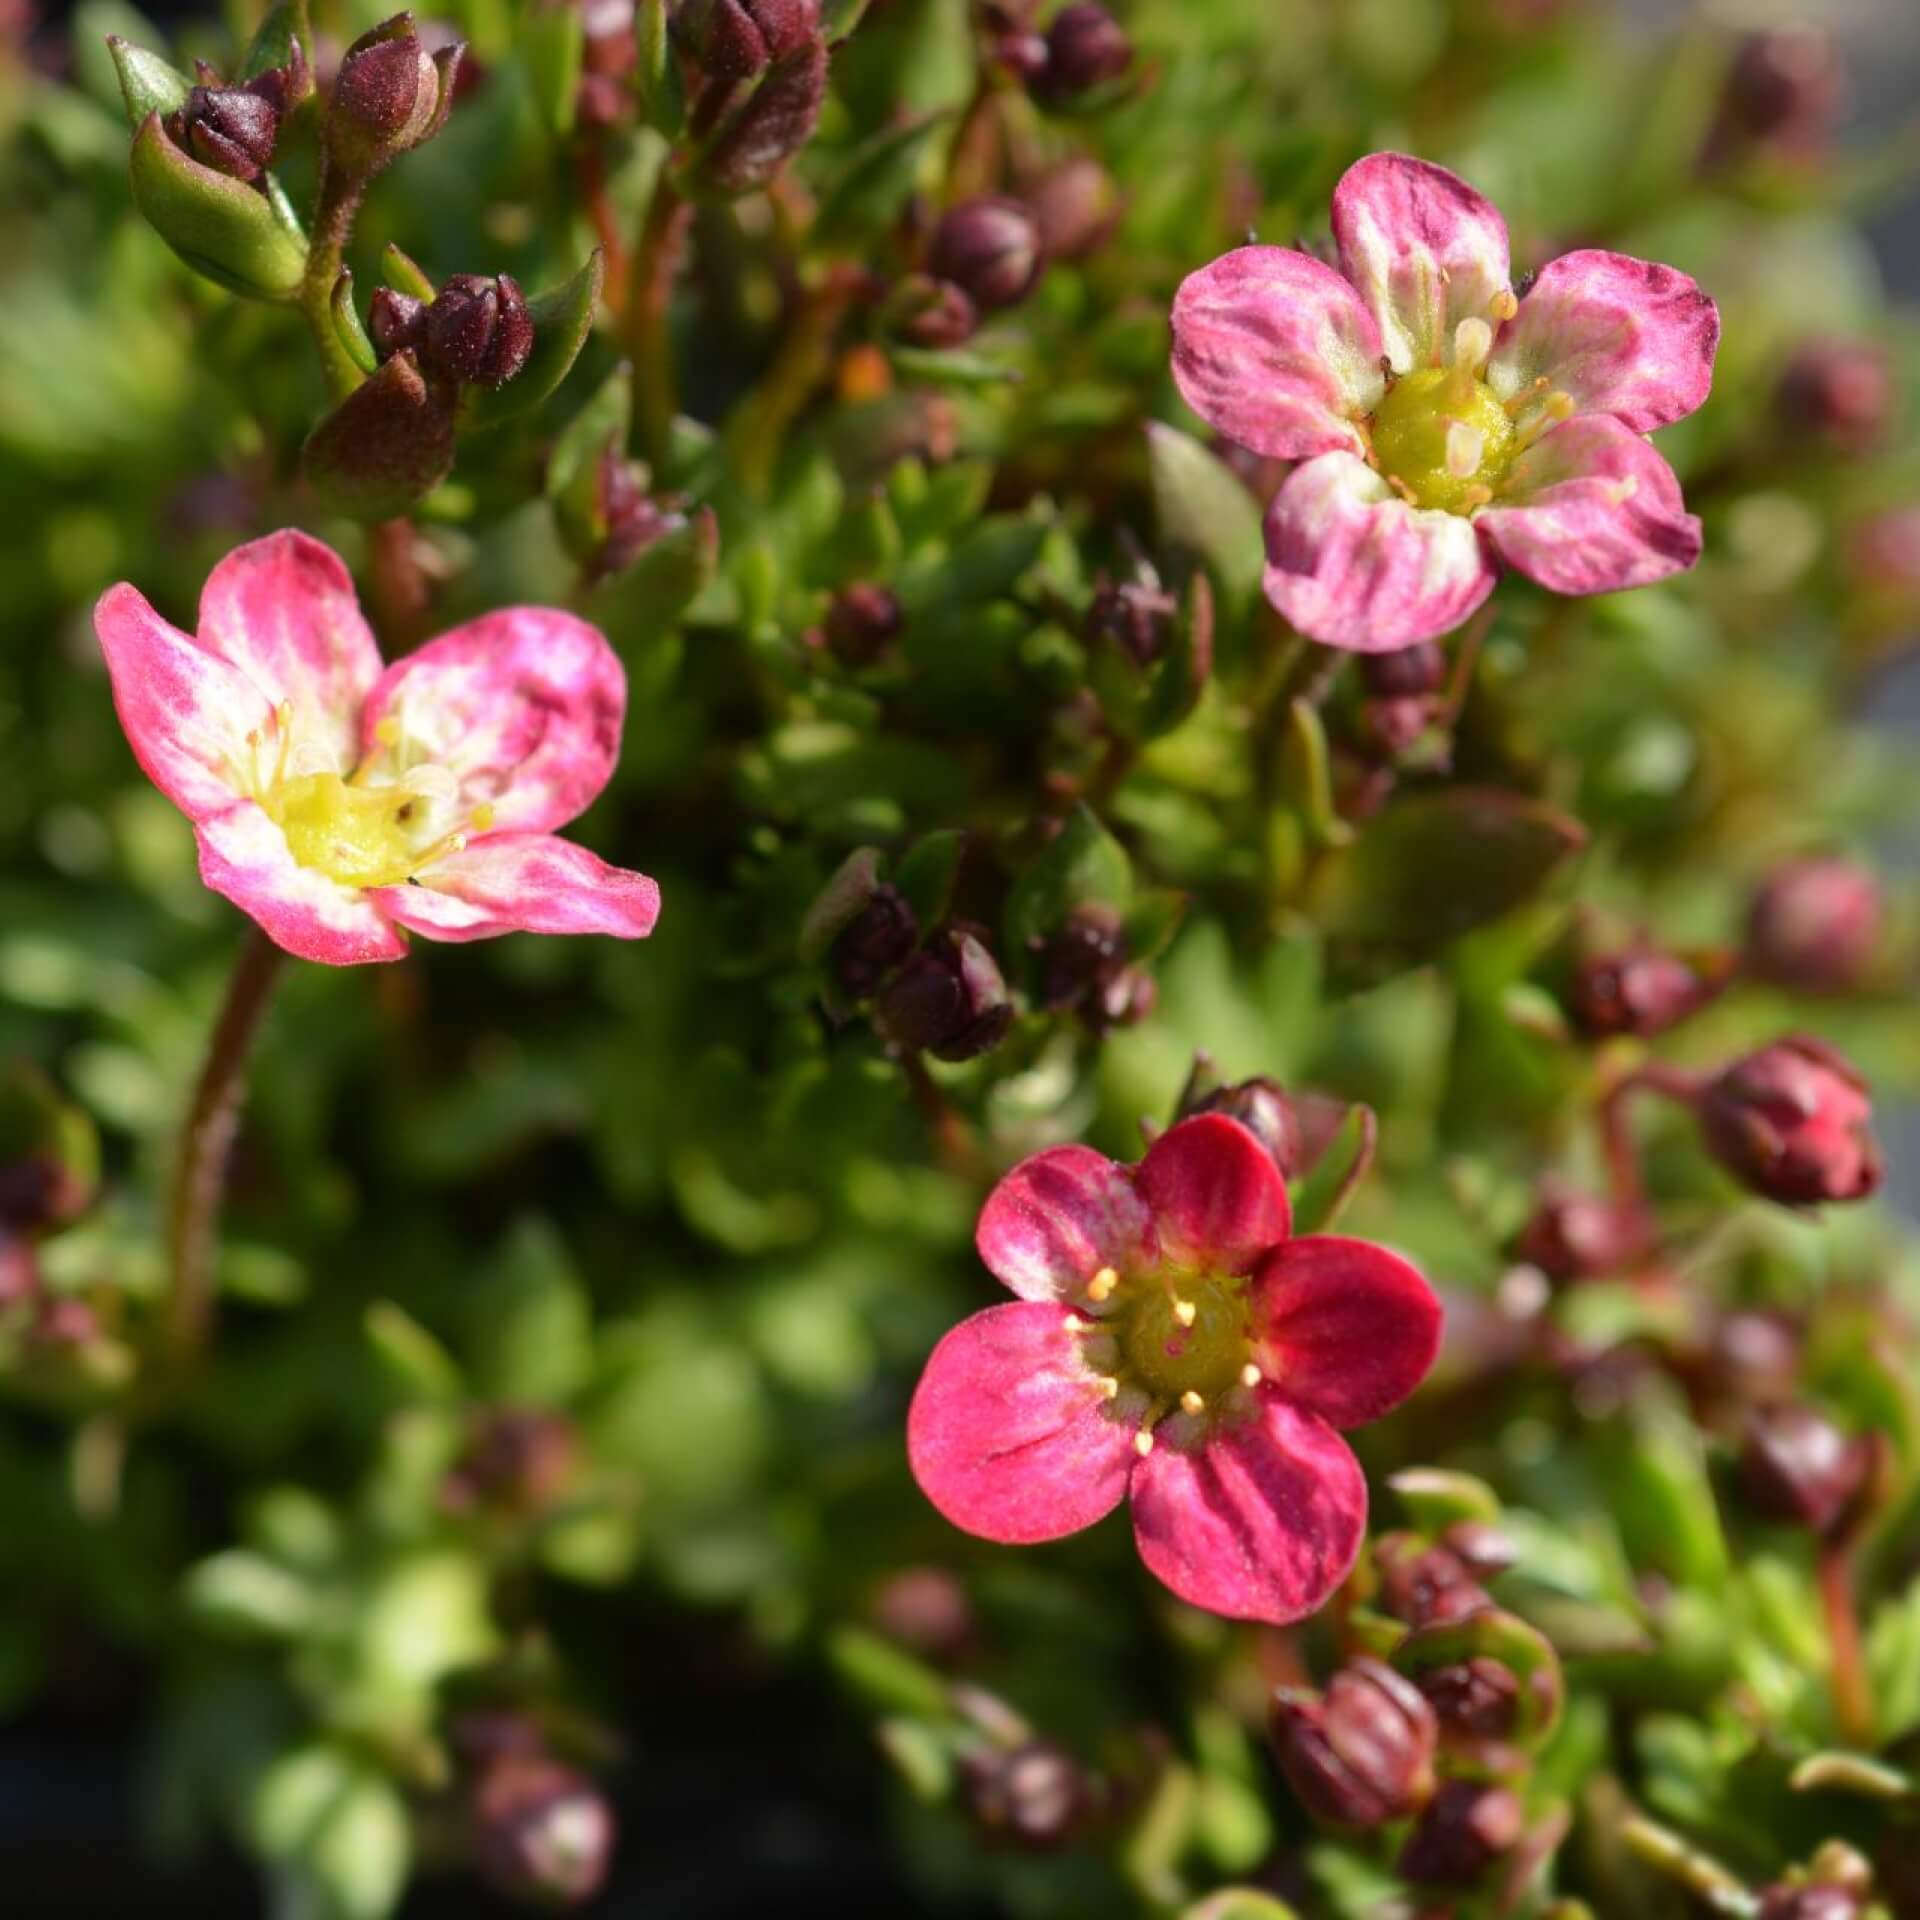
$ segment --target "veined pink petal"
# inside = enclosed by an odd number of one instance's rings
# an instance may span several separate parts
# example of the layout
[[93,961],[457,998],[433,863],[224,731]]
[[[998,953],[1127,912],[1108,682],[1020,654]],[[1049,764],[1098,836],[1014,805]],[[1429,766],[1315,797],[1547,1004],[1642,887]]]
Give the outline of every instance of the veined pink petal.
[[1076,1316],[1052,1303],[1016,1302],[980,1311],[950,1330],[931,1353],[907,1416],[907,1444],[912,1473],[929,1499],[954,1525],[994,1541],[1024,1544],[1060,1538],[1094,1523],[1120,1503],[1134,1458],[1132,1427],[1115,1416],[1096,1377],[1083,1364],[1072,1328]]
[[1104,1267],[1126,1275],[1152,1256],[1153,1234],[1148,1208],[1135,1189],[1132,1171],[1083,1146],[1072,1145],[1047,1149],[1021,1162],[994,1187],[978,1219],[975,1242],[983,1262],[1011,1291],[1027,1300],[1073,1300],[1083,1297],[1086,1283]]
[[1279,1394],[1338,1428],[1356,1427],[1381,1416],[1406,1398],[1429,1372],[1439,1348],[1443,1316],[1439,1301],[1424,1277],[1406,1260],[1372,1243],[1339,1236],[1308,1236],[1291,1241],[1268,1256],[1255,1271],[1253,1313],[1259,1363]]
[[137,590],[123,583],[105,593],[95,607],[95,627],[108,668],[117,714],[140,767],[161,791],[192,820],[201,820],[232,807],[246,791],[252,751],[248,735],[264,740],[273,720],[271,705],[249,678],[161,618]]
[[1486,373],[1489,384],[1505,400],[1542,379],[1574,400],[1577,411],[1613,413],[1635,431],[1644,433],[1692,414],[1708,397],[1720,329],[1717,307],[1689,276],[1670,268],[1609,251],[1581,250],[1557,258],[1543,269],[1512,320],[1500,332]]
[[440,637],[389,668],[366,701],[361,732],[364,752],[377,751],[376,729],[390,716],[397,722],[407,764],[428,760],[447,766],[459,778],[462,805],[492,804],[494,828],[545,833],[577,817],[605,788],[617,756],[626,700],[625,670],[599,630],[571,615],[554,609],[515,608],[481,617]]
[[1135,1470],[1131,1486],[1134,1527],[1142,1560],[1180,1599],[1223,1616],[1285,1624],[1316,1612],[1351,1569],[1364,1534],[1368,1504],[1365,1478],[1345,1441],[1323,1420],[1290,1404],[1271,1388],[1262,1388],[1255,1417],[1215,1428],[1203,1444],[1190,1451],[1163,1439]]
[[333,550],[300,531],[283,530],[239,547],[220,561],[203,586],[199,612],[198,643],[244,672],[272,705],[290,704],[295,746],[316,745],[338,771],[350,771],[357,758],[361,707],[384,668],[378,647],[361,613],[349,573]]
[[1359,450],[1364,445],[1353,418],[1371,411],[1384,391],[1379,330],[1351,286],[1332,269],[1303,252],[1271,246],[1249,246],[1232,251],[1187,277],[1176,294],[1172,314],[1174,380],[1189,407],[1228,438],[1265,456],[1295,460],[1333,449]]
[[248,800],[196,823],[200,872],[204,883],[246,911],[279,946],[298,957],[334,966],[401,959],[407,951],[404,937],[379,913],[368,893],[344,885],[294,861],[281,828],[256,804]]
[[1325,644],[1361,652],[1390,652],[1447,632],[1465,620],[1490,594],[1496,577],[1469,519],[1442,511],[1417,509],[1401,499],[1381,476],[1352,455],[1333,452],[1296,467],[1274,498],[1266,519],[1267,565],[1264,582],[1268,598],[1299,631]]
[[531,833],[491,833],[420,871],[417,884],[369,889],[369,898],[392,920],[438,940],[462,942],[519,931],[553,934],[604,934],[619,938],[643,938],[653,930],[660,908],[659,887],[648,876],[610,866],[582,846],[556,836]]
[[1292,1217],[1286,1186],[1271,1155],[1242,1123],[1220,1114],[1200,1114],[1180,1122],[1157,1138],[1135,1171],[1136,1186],[1151,1212],[1162,1256],[1178,1264],[1227,1273],[1248,1273],[1263,1254],[1285,1240]]
[[1610,414],[1576,416],[1552,430],[1514,462],[1501,489],[1500,504],[1481,512],[1476,525],[1504,561],[1550,590],[1569,595],[1604,593],[1647,585],[1693,566],[1703,545],[1699,520],[1686,512],[1679,483],[1662,455]]
[[1378,153],[1356,162],[1336,186],[1332,203],[1332,224],[1343,272],[1369,308],[1396,373],[1442,364],[1457,324],[1466,317],[1492,320],[1493,303],[1510,285],[1509,235],[1500,213],[1468,183],[1444,168],[1400,153]]

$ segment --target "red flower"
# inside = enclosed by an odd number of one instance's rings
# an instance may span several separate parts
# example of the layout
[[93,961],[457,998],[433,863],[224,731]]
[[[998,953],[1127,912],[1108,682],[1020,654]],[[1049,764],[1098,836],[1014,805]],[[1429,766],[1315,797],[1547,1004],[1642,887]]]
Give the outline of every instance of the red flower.
[[1240,1122],[1206,1113],[1174,1126],[1131,1168],[1076,1145],[1047,1150],[1018,1165],[989,1195],[975,1236],[983,1261],[1020,1301],[980,1311],[951,1331],[931,1354],[908,1417],[908,1455],[922,1490],[953,1523],[991,1540],[1020,1544],[1056,1539],[1094,1523],[1131,1493],[1136,1537],[1145,1564],[1182,1599],[1224,1615],[1283,1623],[1315,1612],[1350,1569],[1364,1534],[1368,1490],[1340,1430],[1376,1419],[1404,1399],[1428,1372],[1438,1347],[1442,1311],[1426,1280],[1402,1258],[1365,1242],[1327,1235],[1290,1240],[1287,1190],[1271,1156]]

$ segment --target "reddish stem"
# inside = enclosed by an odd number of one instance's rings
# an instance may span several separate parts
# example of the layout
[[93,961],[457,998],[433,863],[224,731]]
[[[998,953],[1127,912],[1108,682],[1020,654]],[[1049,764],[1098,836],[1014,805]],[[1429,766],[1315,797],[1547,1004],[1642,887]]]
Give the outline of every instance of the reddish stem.
[[1630,1096],[1639,1091],[1656,1092],[1691,1108],[1697,1104],[1703,1084],[1698,1076],[1666,1063],[1649,1060],[1616,1080],[1601,1099],[1597,1116],[1611,1188],[1617,1200],[1637,1208],[1645,1205],[1645,1192],[1638,1151],[1627,1121],[1626,1109]]
[[1874,1744],[1874,1706],[1864,1656],[1853,1588],[1850,1547],[1845,1540],[1822,1541],[1818,1557],[1817,1577],[1831,1651],[1831,1685],[1837,1729],[1848,1745],[1870,1751]]
[[605,261],[605,285],[607,305],[616,322],[623,312],[628,291],[628,264],[626,244],[607,190],[605,144],[597,137],[584,140],[576,150],[576,172],[581,203],[592,224]]
[[910,1090],[930,1130],[939,1159],[950,1171],[971,1175],[977,1170],[977,1154],[971,1129],[934,1080],[917,1052],[903,1050],[899,1058]]
[[671,296],[683,259],[694,209],[680,195],[671,178],[669,163],[663,161],[628,270],[622,322],[625,345],[634,370],[635,397],[642,452],[658,474],[670,452],[673,422],[678,414],[678,394],[669,327]]

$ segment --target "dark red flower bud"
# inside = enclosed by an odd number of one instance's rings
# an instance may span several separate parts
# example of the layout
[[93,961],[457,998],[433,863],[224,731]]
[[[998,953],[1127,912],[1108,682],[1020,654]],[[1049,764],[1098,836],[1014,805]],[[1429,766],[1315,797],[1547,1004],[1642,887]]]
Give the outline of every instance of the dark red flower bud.
[[1319,1818],[1348,1827],[1372,1828],[1414,1812],[1433,1791],[1433,1761],[1437,1731],[1434,1712],[1422,1694],[1406,1679],[1375,1659],[1356,1659],[1334,1676],[1322,1698],[1284,1688],[1276,1693],[1270,1713],[1270,1732],[1278,1767],[1299,1800]]
[[425,313],[423,355],[435,369],[463,383],[498,388],[523,370],[534,345],[534,325],[524,296],[516,281],[505,274],[494,278],[462,274],[449,278]]
[[898,597],[889,590],[874,583],[856,582],[837,594],[829,607],[824,624],[827,643],[836,660],[852,670],[872,665],[901,633],[904,621]]
[[1794,1403],[1757,1412],[1749,1420],[1741,1455],[1741,1473],[1748,1500],[1757,1513],[1768,1520],[1825,1535],[1850,1518],[1875,1469],[1878,1450],[1868,1436],[1849,1436],[1811,1407]]
[[1111,174],[1091,155],[1079,154],[1024,185],[1021,196],[1035,220],[1044,259],[1076,262],[1094,253],[1111,237],[1124,209],[1121,193]]
[[1517,1259],[1537,1267],[1551,1279],[1564,1282],[1612,1274],[1632,1266],[1650,1250],[1653,1238],[1651,1221],[1645,1209],[1598,1195],[1576,1190],[1550,1178],[1541,1183],[1535,1210],[1521,1231],[1512,1249]]
[[1874,873],[1845,858],[1826,856],[1789,860],[1769,874],[1753,900],[1748,925],[1747,961],[1755,972],[1774,983],[1806,993],[1840,992],[1854,986],[1871,968],[1881,941],[1885,917],[1883,891]]
[[1492,1607],[1492,1600],[1461,1556],[1444,1546],[1429,1545],[1410,1533],[1391,1533],[1381,1537],[1374,1549],[1374,1563],[1380,1584],[1378,1600],[1382,1610],[1412,1626],[1419,1627],[1459,1620]]
[[1518,1796],[1506,1788],[1484,1786],[1466,1779],[1445,1782],[1427,1807],[1401,1853],[1398,1867],[1404,1877],[1426,1886],[1469,1888],[1518,1843],[1525,1829],[1525,1810]]
[[1179,614],[1179,601],[1152,577],[1115,582],[1103,574],[1098,576],[1085,621],[1084,633],[1089,645],[1111,644],[1145,670],[1164,655],[1173,638]]
[[369,302],[368,331],[377,352],[384,358],[404,348],[418,345],[423,337],[427,303],[384,286],[375,290]]
[[1725,1169],[1757,1193],[1786,1205],[1803,1206],[1863,1198],[1878,1189],[1884,1168],[1880,1149],[1870,1130],[1871,1104],[1864,1079],[1837,1051],[1808,1036],[1791,1036],[1737,1060],[1709,1086],[1700,1104],[1700,1119],[1707,1148]]
[[579,1460],[578,1437],[571,1422],[558,1414],[532,1409],[498,1408],[485,1411],[475,1422],[466,1446],[442,1485],[442,1502],[453,1511],[487,1508],[531,1517],[551,1507],[575,1475]]
[[894,971],[906,962],[917,944],[919,930],[913,910],[897,889],[884,883],[877,886],[866,903],[834,940],[828,959],[829,970],[844,996],[855,1001],[869,998]]
[[1441,1729],[1476,1740],[1503,1740],[1511,1733],[1518,1718],[1521,1694],[1520,1683],[1514,1673],[1500,1662],[1482,1655],[1456,1664],[1431,1669],[1421,1675],[1418,1684]]
[[1078,0],[1056,15],[1046,34],[1046,59],[1040,71],[1030,79],[1030,89],[1043,103],[1058,104],[1071,101],[1121,76],[1133,62],[1133,45],[1125,32],[1103,6]]
[[1097,999],[1125,968],[1127,954],[1125,931],[1119,915],[1111,909],[1089,904],[1073,909],[1055,934],[1045,943],[1040,956],[1041,1003],[1050,1009],[1084,1006]]
[[1066,1842],[1082,1824],[1090,1808],[1089,1784],[1082,1769],[1066,1751],[1047,1740],[1033,1740],[1011,1750],[990,1750],[971,1757],[965,1767],[973,1812],[983,1823],[1031,1849],[1044,1850]]
[[567,1905],[590,1899],[606,1879],[615,1840],[615,1820],[606,1798],[586,1775],[549,1757],[506,1756],[484,1770],[473,1790],[469,1815],[474,1858],[483,1878],[513,1898]]
[[1508,1570],[1518,1563],[1519,1552],[1511,1536],[1493,1522],[1461,1521],[1447,1528],[1442,1538],[1442,1545],[1459,1559],[1472,1576],[1486,1578]]
[[273,104],[256,93],[239,88],[197,86],[189,91],[184,106],[169,124],[169,131],[206,166],[241,181],[256,180],[274,158],[280,117]]
[[672,15],[671,36],[702,80],[728,89],[758,76],[776,61],[805,51],[822,37],[818,0],[684,0]]
[[979,310],[990,311],[1016,304],[1030,292],[1042,272],[1043,261],[1037,224],[1024,204],[1006,197],[981,197],[961,203],[947,212],[934,233],[929,255],[929,271],[961,289]]
[[1790,1393],[1798,1373],[1801,1351],[1800,1335],[1791,1320],[1779,1313],[1762,1310],[1741,1310],[1724,1314],[1714,1328],[1707,1348],[1710,1386],[1721,1396],[1744,1401],[1775,1401]]
[[893,331],[910,344],[938,351],[964,344],[978,329],[980,314],[974,302],[961,287],[925,274],[913,274],[901,281],[888,305]]
[[1361,676],[1368,693],[1379,698],[1398,698],[1439,692],[1447,683],[1448,665],[1443,647],[1429,640],[1389,652],[1361,656]]
[[812,137],[826,90],[827,50],[817,0],[688,0],[672,15],[671,32],[687,68],[692,94],[691,129],[705,143],[690,174],[696,185],[735,195],[765,184],[782,162]]
[[1003,33],[993,43],[993,57],[1000,66],[1023,82],[1030,83],[1044,73],[1048,62],[1048,46],[1046,37],[1038,32],[1016,30]]
[[1775,398],[1782,423],[1790,432],[1815,439],[1839,454],[1870,452],[1885,441],[1897,407],[1898,389],[1890,357],[1879,344],[1855,339],[1829,338],[1808,341],[1794,354]]
[[1920,595],[1920,505],[1910,504],[1882,510],[1863,519],[1853,529],[1847,541],[1848,575],[1861,591],[1879,601],[1907,602]]
[[1616,952],[1589,957],[1577,966],[1569,990],[1567,1009],[1582,1032],[1595,1039],[1628,1034],[1647,1039],[1666,1032],[1713,999],[1724,989],[1731,967],[1714,964],[1704,968],[1651,945],[1641,944]]
[[1753,141],[1773,142],[1789,148],[1816,146],[1830,128],[1847,90],[1844,61],[1834,37],[1814,26],[1794,25],[1751,35],[1741,46],[1730,68],[1722,103],[1722,125],[1729,132]]
[[1395,760],[1408,751],[1432,725],[1440,710],[1440,702],[1432,696],[1404,696],[1366,700],[1359,710],[1359,729],[1361,740],[1375,754],[1388,761]]
[[35,1239],[72,1223],[91,1207],[99,1180],[99,1147],[96,1129],[85,1111],[67,1102],[44,1075],[23,1060],[0,1066],[0,1247],[12,1239]]
[[1304,1134],[1299,1118],[1281,1085],[1271,1078],[1259,1076],[1183,1101],[1179,1117],[1185,1118],[1197,1113],[1218,1112],[1236,1120],[1251,1131],[1271,1155],[1283,1176],[1290,1179],[1300,1168],[1304,1153]]
[[359,38],[343,58],[330,100],[326,126],[327,147],[335,162],[355,174],[367,175],[439,133],[451,105],[453,87],[464,47],[456,42],[431,54],[415,33],[411,13],[399,13]]
[[1148,1019],[1157,1007],[1159,991],[1157,980],[1145,966],[1124,967],[1082,1010],[1082,1016],[1092,1030],[1099,1032],[1134,1025]]
[[32,1305],[40,1295],[40,1278],[37,1258],[29,1241],[0,1232],[0,1315],[6,1314],[9,1310]]
[[937,931],[922,951],[912,956],[880,996],[876,1013],[883,1031],[902,1050],[931,1052],[939,1059],[957,1062],[977,1057],[997,1046],[1011,1027],[1014,1011],[1003,976],[979,930],[957,923]]
[[1863,1900],[1848,1889],[1835,1886],[1814,1886],[1792,1887],[1781,1884],[1764,1889],[1756,1920],[1859,1920],[1863,1910]]
[[889,1576],[874,1595],[868,1610],[874,1626],[882,1633],[910,1649],[936,1660],[953,1660],[965,1653],[976,1639],[977,1622],[965,1588],[953,1574],[936,1567],[909,1567]]

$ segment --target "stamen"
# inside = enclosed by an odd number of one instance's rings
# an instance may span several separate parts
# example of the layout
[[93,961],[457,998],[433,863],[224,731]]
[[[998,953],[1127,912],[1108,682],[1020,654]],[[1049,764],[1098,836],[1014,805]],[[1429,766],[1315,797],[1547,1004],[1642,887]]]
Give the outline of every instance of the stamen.
[[1258,1386],[1263,1378],[1260,1367],[1249,1361],[1240,1371],[1240,1381],[1243,1386],[1250,1389]]
[[1519,309],[1520,301],[1510,289],[1501,289],[1490,303],[1490,311],[1496,321],[1503,323],[1513,318]]
[[1191,1328],[1196,1322],[1198,1309],[1195,1303],[1186,1299],[1176,1298],[1173,1303],[1173,1315],[1182,1327]]
[[1117,1398],[1122,1385],[1116,1376],[1098,1376],[1097,1381],[1103,1397],[1110,1402]]
[[1491,354],[1493,339],[1492,329],[1484,319],[1470,317],[1461,321],[1455,329],[1453,344],[1453,365],[1467,369],[1477,377]]
[[391,714],[386,714],[377,722],[373,731],[376,743],[383,748],[391,749],[396,746],[401,736],[401,730],[397,718]]
[[1179,1406],[1187,1413],[1193,1415],[1203,1412],[1205,1407],[1204,1397],[1197,1391],[1190,1389],[1182,1393]]
[[1539,375],[1526,387],[1504,402],[1504,409],[1510,417],[1516,420],[1531,406],[1550,385],[1549,376]]
[[1418,506],[1418,500],[1410,485],[1397,475],[1389,474],[1385,476],[1390,486],[1399,497],[1409,505]]
[[492,803],[484,802],[473,807],[470,817],[470,824],[475,832],[484,833],[490,830],[496,817],[496,809]]
[[1480,430],[1464,422],[1455,420],[1448,424],[1445,442],[1445,462],[1448,473],[1458,479],[1468,479],[1479,471],[1485,451],[1485,436]]
[[1572,417],[1575,407],[1572,398],[1564,392],[1555,391],[1547,395],[1536,414],[1519,428],[1516,438],[1516,454],[1526,451],[1555,426]]
[[1138,1456],[1143,1459],[1150,1455],[1154,1447],[1154,1436],[1150,1429],[1144,1427],[1134,1433],[1133,1446]]
[[293,708],[290,700],[283,699],[276,707],[274,717],[279,728],[284,731],[291,728],[293,717]]
[[[1088,1299],[1096,1303],[1104,1302],[1113,1294],[1119,1283],[1119,1275],[1114,1268],[1109,1266],[1100,1268],[1087,1284],[1086,1291]],[[486,825],[490,824],[492,809],[488,807],[475,808],[474,825],[484,831]],[[484,811],[490,817],[483,825],[479,816]]]
[[1491,502],[1495,496],[1491,488],[1482,483],[1477,483],[1465,489],[1462,498],[1462,506],[1465,511],[1470,512]]

